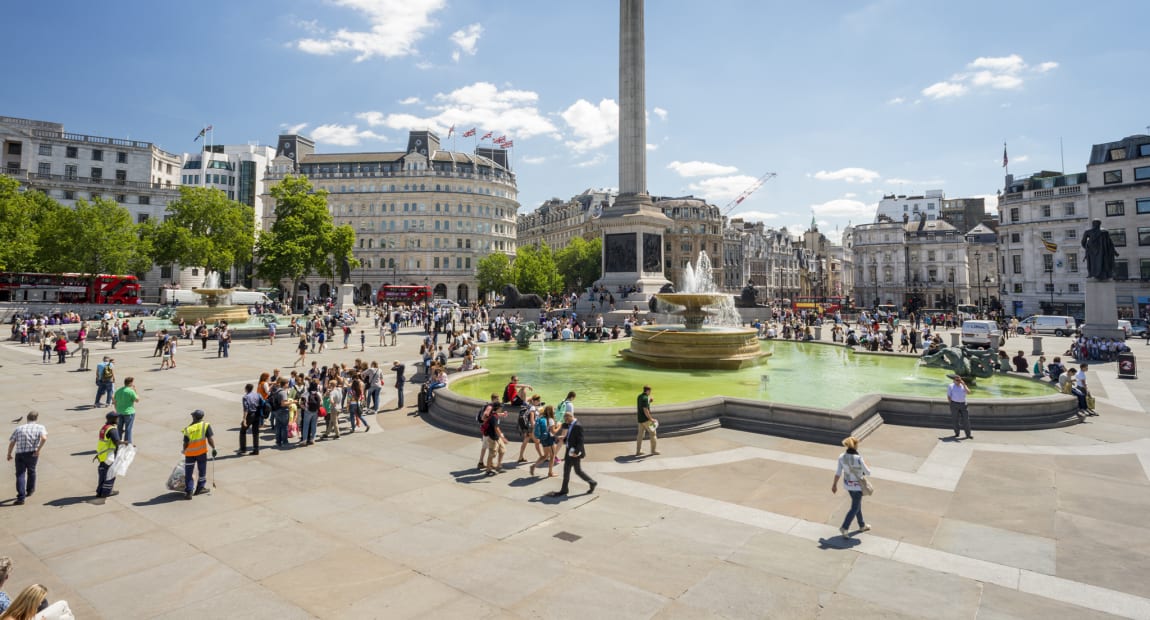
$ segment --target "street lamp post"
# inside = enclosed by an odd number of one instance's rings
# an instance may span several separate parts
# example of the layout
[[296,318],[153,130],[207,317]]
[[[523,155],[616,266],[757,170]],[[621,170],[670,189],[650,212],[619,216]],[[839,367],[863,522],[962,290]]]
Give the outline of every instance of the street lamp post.
[[[974,254],[976,269],[976,283],[981,282],[980,263],[981,253],[977,250]],[[983,314],[983,303],[981,289],[980,287],[979,297],[977,306],[979,310],[980,315]]]

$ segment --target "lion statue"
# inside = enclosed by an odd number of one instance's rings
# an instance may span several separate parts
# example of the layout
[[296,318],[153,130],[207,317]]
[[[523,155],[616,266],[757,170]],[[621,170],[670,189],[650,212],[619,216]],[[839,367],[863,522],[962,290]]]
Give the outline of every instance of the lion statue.
[[500,308],[542,308],[545,304],[544,299],[536,294],[521,294],[515,285],[509,284],[504,287],[503,292],[504,301]]

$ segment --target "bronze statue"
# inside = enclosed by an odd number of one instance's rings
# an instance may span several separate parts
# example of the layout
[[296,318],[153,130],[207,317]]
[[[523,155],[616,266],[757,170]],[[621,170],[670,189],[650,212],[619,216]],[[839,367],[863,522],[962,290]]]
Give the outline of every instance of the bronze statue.
[[1082,236],[1081,247],[1085,249],[1085,256],[1087,264],[1089,278],[1104,281],[1113,278],[1115,269],[1115,258],[1118,254],[1107,230],[1101,229],[1101,220],[1094,219],[1092,223],[1092,228],[1088,229]]
[[740,296],[736,301],[736,307],[750,308],[757,307],[757,291],[755,288],[753,280],[748,280],[747,286],[743,288]]
[[350,265],[348,257],[345,256],[341,259],[339,275],[340,273],[340,284],[347,284],[350,280]]

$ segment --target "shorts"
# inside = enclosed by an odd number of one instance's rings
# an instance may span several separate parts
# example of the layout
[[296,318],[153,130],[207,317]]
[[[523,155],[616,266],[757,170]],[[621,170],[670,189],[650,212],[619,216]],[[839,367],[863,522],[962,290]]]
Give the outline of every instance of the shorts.
[[506,452],[503,443],[498,439],[485,436],[484,439],[486,446],[492,456],[497,455],[501,456]]
[[551,447],[555,445],[555,441],[554,437],[548,436],[540,440],[542,447]]

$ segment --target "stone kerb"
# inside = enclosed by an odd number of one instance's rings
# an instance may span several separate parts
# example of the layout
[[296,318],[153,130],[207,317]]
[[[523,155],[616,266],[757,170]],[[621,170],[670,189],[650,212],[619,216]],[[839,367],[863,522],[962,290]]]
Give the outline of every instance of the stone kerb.
[[[1052,394],[1048,396],[1008,399],[980,399],[967,401],[972,428],[978,430],[1033,430],[1062,427],[1079,423],[1077,408],[1077,398],[1062,394]],[[904,396],[883,395],[877,410],[884,422],[899,425],[951,429],[952,425],[949,403],[944,399]]]

